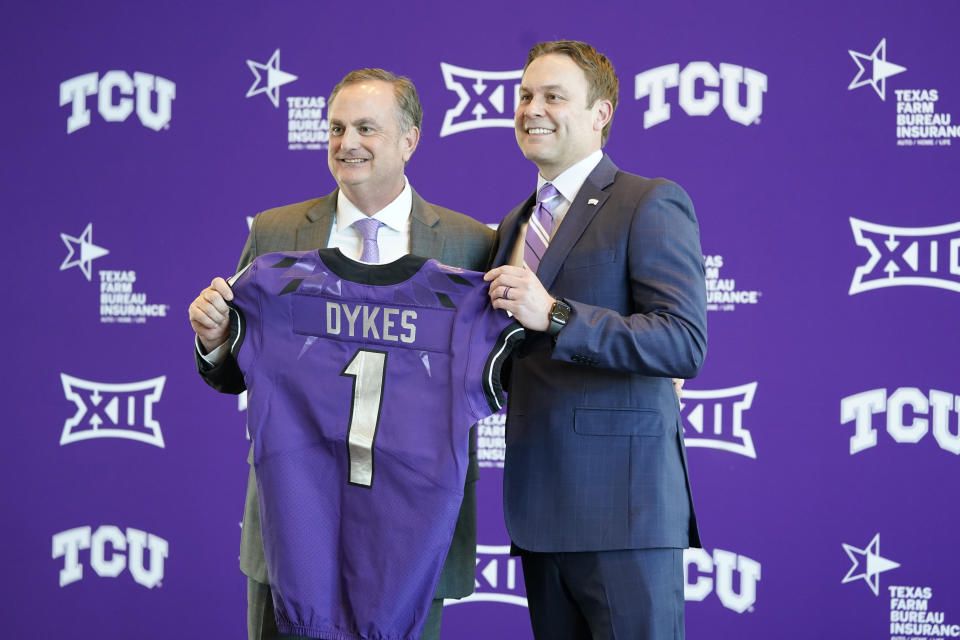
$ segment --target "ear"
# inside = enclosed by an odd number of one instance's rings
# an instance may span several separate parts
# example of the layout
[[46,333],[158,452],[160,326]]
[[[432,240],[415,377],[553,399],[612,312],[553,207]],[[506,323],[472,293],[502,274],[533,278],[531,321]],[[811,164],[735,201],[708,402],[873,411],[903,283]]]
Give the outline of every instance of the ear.
[[609,100],[599,99],[595,102],[593,109],[594,111],[594,116],[593,127],[595,131],[601,131],[609,123],[612,118],[613,110],[612,104]]
[[405,163],[409,161],[419,142],[420,136],[420,129],[414,126],[407,131],[401,134],[400,141],[403,159]]

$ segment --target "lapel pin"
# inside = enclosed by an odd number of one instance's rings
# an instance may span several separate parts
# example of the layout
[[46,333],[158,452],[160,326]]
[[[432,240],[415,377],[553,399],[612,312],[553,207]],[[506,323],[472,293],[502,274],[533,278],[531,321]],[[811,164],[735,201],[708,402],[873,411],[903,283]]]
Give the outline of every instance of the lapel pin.
[[592,198],[587,201],[588,206],[589,205],[595,205],[598,203],[598,199]]

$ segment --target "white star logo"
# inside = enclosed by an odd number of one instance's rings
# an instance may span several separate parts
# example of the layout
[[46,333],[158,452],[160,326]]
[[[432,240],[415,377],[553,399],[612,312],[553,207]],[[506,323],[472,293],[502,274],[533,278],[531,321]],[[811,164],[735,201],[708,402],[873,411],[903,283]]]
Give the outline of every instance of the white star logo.
[[91,262],[95,259],[108,254],[108,250],[93,244],[92,239],[92,223],[88,223],[79,237],[73,237],[63,233],[59,234],[67,247],[69,252],[60,267],[61,271],[78,265],[88,281],[91,280]]
[[[885,101],[886,78],[906,71],[905,67],[891,63],[886,60],[886,43],[884,37],[871,54],[867,55],[851,50],[847,50],[860,70],[848,87],[848,91],[853,89],[869,84],[881,98]],[[864,64],[865,61],[870,63],[871,73],[867,74]],[[864,75],[870,76],[864,79]]]
[[[280,50],[277,48],[266,64],[257,63],[251,60],[246,61],[255,78],[254,82],[246,94],[247,98],[263,93],[267,95],[275,107],[279,107],[279,87],[299,79],[294,75],[280,70],[279,66]],[[260,71],[266,71],[265,83]]]
[[861,579],[866,582],[875,595],[879,595],[879,574],[892,569],[898,568],[900,564],[880,556],[879,547],[879,532],[863,550],[845,543],[841,544],[853,564],[843,579],[842,584]]

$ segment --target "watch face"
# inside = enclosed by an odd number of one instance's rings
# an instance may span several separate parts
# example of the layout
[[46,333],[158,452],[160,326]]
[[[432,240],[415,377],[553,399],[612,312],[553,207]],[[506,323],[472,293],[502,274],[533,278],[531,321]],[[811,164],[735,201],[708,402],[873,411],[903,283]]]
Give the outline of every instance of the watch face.
[[558,300],[553,306],[551,313],[551,317],[560,322],[565,324],[568,320],[570,315],[571,309],[568,305]]

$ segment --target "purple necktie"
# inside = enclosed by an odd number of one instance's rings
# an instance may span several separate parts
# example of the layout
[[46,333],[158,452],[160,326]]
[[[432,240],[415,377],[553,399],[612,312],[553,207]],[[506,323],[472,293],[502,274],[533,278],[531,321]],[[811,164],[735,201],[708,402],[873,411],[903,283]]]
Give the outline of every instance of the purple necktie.
[[362,253],[360,257],[360,261],[371,263],[379,263],[379,250],[377,242],[377,236],[379,228],[385,224],[377,220],[369,217],[355,221],[352,225],[360,232],[363,242]]
[[546,203],[559,194],[558,190],[550,183],[545,183],[537,195],[537,204],[533,213],[529,219],[525,236],[524,263],[529,270],[535,273],[550,241],[553,225],[552,207]]

